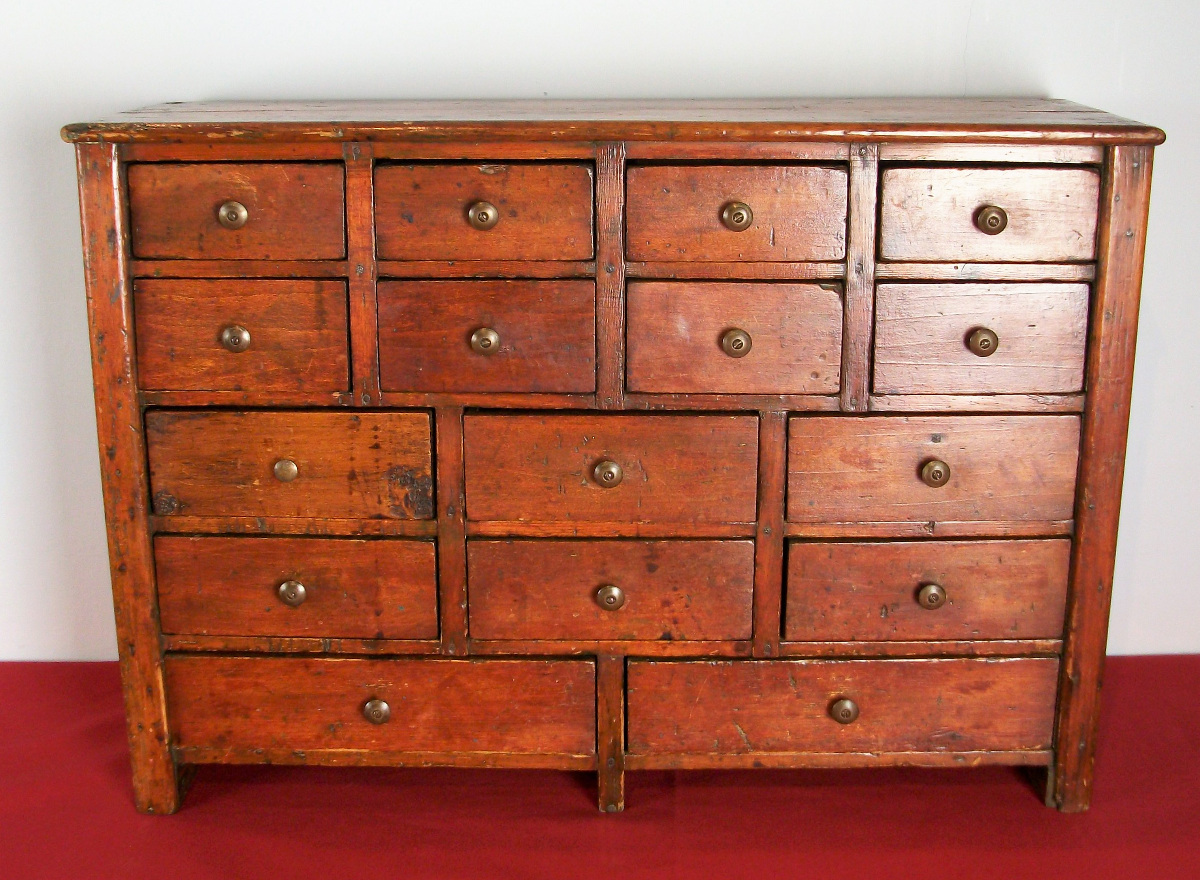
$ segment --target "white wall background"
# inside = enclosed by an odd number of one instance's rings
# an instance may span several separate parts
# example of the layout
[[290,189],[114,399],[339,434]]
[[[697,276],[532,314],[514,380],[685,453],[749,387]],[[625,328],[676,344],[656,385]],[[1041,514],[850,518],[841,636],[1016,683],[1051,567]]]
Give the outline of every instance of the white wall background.
[[928,0],[838,3],[789,0],[606,0],[600,4],[561,0],[331,3],[327,0],[211,2],[168,0],[42,0],[13,4],[0,31],[0,659],[107,659],[115,654],[92,398],[72,150],[57,138],[60,125],[168,100],[411,97],[522,97],[955,96],[1042,95],[1074,100],[1165,128],[1169,139],[1157,156],[1110,648],[1113,653],[1200,652],[1200,416],[1194,384],[1200,379],[1200,297],[1193,287],[1200,176],[1200,5],[1192,0],[1088,0],[1084,2]]

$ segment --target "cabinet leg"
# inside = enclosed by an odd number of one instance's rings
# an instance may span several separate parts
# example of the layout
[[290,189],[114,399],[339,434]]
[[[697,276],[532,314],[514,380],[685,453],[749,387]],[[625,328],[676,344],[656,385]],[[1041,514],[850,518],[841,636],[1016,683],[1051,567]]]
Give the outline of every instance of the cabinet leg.
[[621,812],[624,808],[625,698],[625,660],[624,656],[602,655],[597,658],[597,743],[599,810],[608,813]]

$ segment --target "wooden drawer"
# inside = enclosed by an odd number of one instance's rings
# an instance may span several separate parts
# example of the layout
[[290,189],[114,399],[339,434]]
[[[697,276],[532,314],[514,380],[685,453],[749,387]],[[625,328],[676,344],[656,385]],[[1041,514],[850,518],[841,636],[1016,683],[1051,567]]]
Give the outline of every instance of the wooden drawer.
[[754,560],[754,541],[663,541],[473,540],[468,543],[470,634],[475,639],[640,640],[712,640],[747,639],[751,637]]
[[[464,419],[467,516],[473,520],[523,521],[678,522],[751,522],[755,521],[758,442],[758,420],[755,416],[529,415],[470,414]],[[611,485],[601,485],[605,464],[616,464],[622,476]]]
[[[375,172],[376,227],[379,259],[389,260],[587,260],[593,256],[593,177],[591,165],[574,163],[447,164],[380,165]],[[492,206],[499,217],[489,229],[475,228],[469,215],[473,205],[483,202]]]
[[[556,281],[407,281],[383,282],[378,285],[380,366],[383,389],[395,391],[448,392],[594,392],[595,388],[595,285],[593,281],[564,280]],[[485,338],[488,329],[497,335],[495,339]]]
[[[648,165],[628,167],[626,217],[628,259],[636,261],[723,261],[776,262],[841,260],[845,256],[848,180],[845,168],[807,165],[757,166],[678,166]],[[751,208],[751,224],[737,232],[723,224],[722,213],[731,202],[742,202]]]
[[211,635],[387,639],[437,639],[438,633],[435,551],[433,541],[258,537],[202,537],[159,535],[153,540],[161,625],[164,633]]
[[[631,391],[685,393],[837,394],[840,384],[842,300],[838,290],[827,290],[816,284],[779,284],[645,282],[629,284],[627,294],[628,387]],[[734,338],[738,329],[749,335],[749,352],[741,355]]]
[[[429,519],[433,517],[430,417],[424,413],[270,412],[182,411],[159,410],[147,412],[145,422],[154,513],[164,515],[320,517],[362,519]],[[285,462],[296,464],[295,478],[285,481],[290,474]]]
[[[964,393],[1066,393],[1082,391],[1089,294],[1086,284],[881,284],[877,287],[873,387],[877,394]],[[990,330],[997,341],[984,349],[980,340]]]
[[819,641],[1035,639],[1062,639],[1071,545],[1068,539],[1052,540],[957,541],[866,543],[793,542],[788,547],[785,640]]
[[[341,163],[290,163],[132,164],[128,168],[132,250],[135,257],[154,259],[309,260],[345,258],[344,206],[344,172]],[[217,215],[222,206],[234,201],[247,210],[243,225],[235,228],[224,226]]]
[[[185,750],[204,750],[210,759],[234,759],[237,753],[257,753],[255,760],[300,752],[369,751],[380,753],[478,753],[591,756],[595,754],[595,669],[593,661],[394,659],[390,660],[176,655],[166,657],[165,672],[168,712],[175,747]],[[370,723],[364,716],[364,705],[373,699],[387,702],[391,717],[383,724]]]
[[[668,662],[630,661],[628,668],[628,751],[632,754],[878,753],[1048,750],[1051,746],[1058,679],[1057,658],[994,659]],[[852,699],[860,713],[852,723],[841,723],[830,717],[834,702]]]
[[134,291],[139,387],[145,390],[200,390],[266,392],[314,391],[341,392],[349,388],[348,304],[344,281],[292,280],[219,280],[137,279]]
[[[815,523],[1064,521],[1073,517],[1080,425],[1077,415],[1056,416],[794,417],[789,422],[788,518],[794,522]],[[939,487],[928,486],[921,477],[925,464],[937,460],[949,465],[949,481]]]
[[[924,167],[893,167],[883,171],[880,216],[880,256],[887,260],[1009,262],[1051,262],[1086,261],[1094,258],[1100,174],[1088,168],[952,168]],[[988,206],[1001,209],[1005,218],[1002,231],[992,234],[981,231],[980,210]]]

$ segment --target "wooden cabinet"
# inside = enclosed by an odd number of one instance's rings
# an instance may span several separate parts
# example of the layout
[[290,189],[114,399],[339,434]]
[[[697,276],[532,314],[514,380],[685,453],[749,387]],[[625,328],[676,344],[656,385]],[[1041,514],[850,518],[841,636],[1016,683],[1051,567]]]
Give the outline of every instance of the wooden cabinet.
[[1048,803],[1073,811],[1088,807],[1128,414],[1155,129],[1061,101],[400,102],[363,105],[172,105],[63,129],[77,152],[102,475],[137,807],[152,813],[178,809],[183,768],[210,762],[559,768],[597,772],[601,810],[623,808],[625,771],[653,768],[1029,765],[1046,769]]

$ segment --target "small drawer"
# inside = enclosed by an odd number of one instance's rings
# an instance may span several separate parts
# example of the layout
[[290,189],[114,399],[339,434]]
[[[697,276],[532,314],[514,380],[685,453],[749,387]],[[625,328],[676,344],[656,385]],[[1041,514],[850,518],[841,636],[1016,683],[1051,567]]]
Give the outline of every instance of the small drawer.
[[146,390],[241,391],[251,392],[346,391],[349,387],[348,304],[344,281],[290,280],[217,280],[139,279],[134,282],[138,386]]
[[432,541],[394,539],[374,540],[268,537],[202,537],[159,535],[153,540],[161,625],[164,633],[204,635],[381,639],[437,639],[438,633],[435,550]]
[[148,412],[145,419],[154,514],[161,515],[319,517],[358,519],[432,519],[431,422],[426,413],[270,412],[183,411],[157,410]]
[[922,167],[893,167],[882,172],[880,251],[882,259],[900,261],[1052,262],[1087,261],[1094,258],[1100,174],[1087,168],[954,168]]
[[460,753],[588,757],[595,754],[595,664],[584,660],[477,660],[206,656],[177,654],[166,657],[164,672],[173,745],[195,760],[229,760],[230,753],[253,752],[259,760],[295,760],[295,754],[331,752],[414,753],[414,757]]
[[379,259],[386,260],[589,260],[593,255],[593,175],[591,165],[575,163],[449,164],[382,164],[375,171],[376,227]]
[[595,285],[592,281],[566,280],[558,281],[385,281],[378,284],[380,372],[384,390],[430,392],[593,392],[595,388]]
[[1060,521],[1072,519],[1081,421],[1074,415],[1056,416],[961,416],[844,418],[820,416],[793,417],[789,423],[788,519],[804,523],[842,523]]
[[1056,658],[988,659],[670,662],[630,661],[628,665],[628,750],[630,754],[889,753],[918,752],[1040,751],[1051,748],[1059,666]]
[[754,541],[673,541],[473,540],[468,543],[470,634],[475,639],[633,640],[729,640],[751,638],[754,559]]
[[1083,382],[1089,291],[1083,284],[881,284],[877,287],[875,330],[873,390],[878,394],[909,394],[1068,393],[1081,391]]
[[848,181],[845,168],[807,165],[759,166],[645,166],[631,166],[627,172],[627,251],[629,260],[677,262],[699,261],[762,262],[835,261],[845,257]]
[[149,163],[129,165],[128,172],[132,249],[135,258],[162,259],[296,260],[338,259],[345,258],[343,165],[332,163],[222,163],[200,164]]
[[785,640],[816,641],[1062,639],[1071,545],[1068,539],[1043,540],[898,542],[878,543],[792,542],[788,551]]
[[839,292],[813,284],[782,284],[643,282],[629,284],[627,294],[628,387],[631,391],[676,393],[837,394],[840,383],[842,300]]
[[754,416],[530,415],[470,414],[464,419],[467,516],[473,520],[537,522],[582,521],[617,522],[751,522],[755,521],[758,442],[758,419]]

